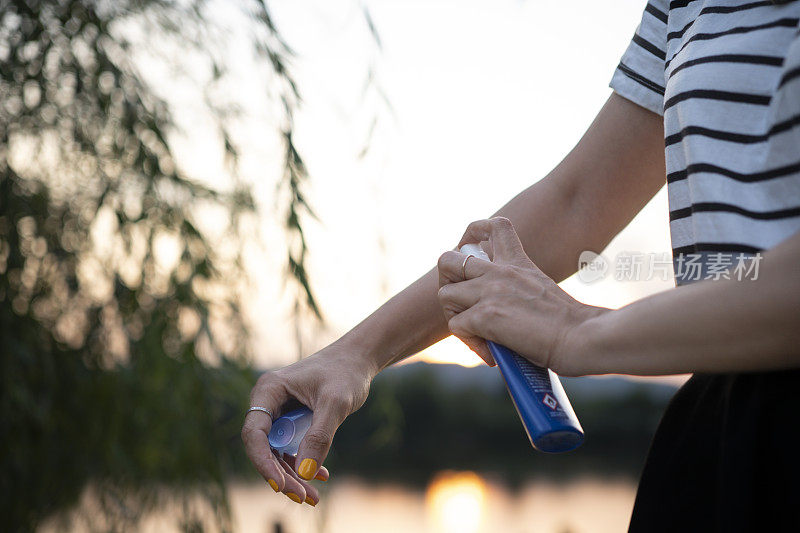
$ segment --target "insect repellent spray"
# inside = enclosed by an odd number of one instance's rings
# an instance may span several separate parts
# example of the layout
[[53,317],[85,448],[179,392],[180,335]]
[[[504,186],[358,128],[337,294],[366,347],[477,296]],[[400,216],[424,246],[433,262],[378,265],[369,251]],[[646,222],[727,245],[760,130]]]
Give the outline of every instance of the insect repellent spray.
[[280,454],[296,455],[301,441],[311,424],[313,414],[311,410],[306,407],[302,407],[285,414],[276,419],[273,423],[268,436],[270,447]]
[[[499,368],[522,423],[534,448],[546,453],[560,453],[574,450],[583,443],[584,433],[560,381],[557,375],[550,370],[535,365],[509,348],[491,341],[486,341],[489,349]],[[461,247],[460,251],[482,260],[490,261],[488,255],[477,244],[468,244]]]

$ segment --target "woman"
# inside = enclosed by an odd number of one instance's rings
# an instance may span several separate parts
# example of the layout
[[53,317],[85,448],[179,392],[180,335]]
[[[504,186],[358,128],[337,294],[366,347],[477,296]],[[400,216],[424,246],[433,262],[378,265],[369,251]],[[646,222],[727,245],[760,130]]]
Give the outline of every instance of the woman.
[[[550,174],[516,196],[491,219],[471,223],[460,243],[485,241],[493,264],[450,251],[443,254],[437,267],[400,293],[336,342],[301,362],[262,376],[253,390],[250,403],[276,412],[291,397],[314,409],[314,424],[304,439],[294,465],[281,463],[268,451],[267,436],[272,419],[261,411],[248,413],[242,434],[250,459],[275,490],[315,506],[319,494],[306,480],[328,476],[322,465],[340,422],[364,403],[371,379],[382,369],[453,333],[463,340],[488,363],[494,364],[481,339],[494,340],[565,376],[614,373],[646,375],[694,373],[672,401],[655,436],[641,480],[631,522],[631,531],[752,530],[772,521],[785,526],[800,524],[791,504],[800,500],[795,481],[800,475],[800,461],[795,454],[800,398],[793,389],[800,384],[800,119],[799,3],[707,0],[652,0],[610,83],[614,92],[577,146]],[[572,299],[555,284],[575,272],[581,250],[602,250],[664,184],[666,174],[674,261],[678,287],[615,310],[587,306]]]

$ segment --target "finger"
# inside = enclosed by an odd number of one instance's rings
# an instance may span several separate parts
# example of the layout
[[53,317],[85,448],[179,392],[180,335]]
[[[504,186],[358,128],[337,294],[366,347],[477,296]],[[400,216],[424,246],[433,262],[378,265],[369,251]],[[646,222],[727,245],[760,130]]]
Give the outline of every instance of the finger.
[[[330,474],[328,469],[324,466],[321,466],[314,479],[325,482],[330,478]],[[296,458],[293,456],[287,455],[283,457],[284,461],[288,464],[294,469],[296,462]]]
[[278,460],[285,471],[293,490],[290,492],[285,490],[286,496],[296,503],[307,503],[312,506],[316,506],[320,498],[318,490],[308,482],[300,478],[291,465],[286,461],[290,456],[285,455]]
[[476,257],[454,251],[448,251],[441,255],[438,261],[437,266],[439,274],[439,287],[452,283],[455,283],[481,276],[491,268],[491,263]]
[[462,342],[482,359],[485,361],[488,366],[493,367],[497,365],[484,339],[474,336],[457,336]]
[[275,455],[276,459],[282,468],[285,474],[285,486],[282,492],[290,499],[296,503],[301,504],[304,502],[307,496],[306,490],[306,486],[287,463],[284,459]]
[[[268,438],[272,423],[272,419],[268,414],[258,411],[254,411],[246,414],[241,434],[247,455],[258,471],[268,483],[274,491],[283,491],[285,483],[285,477],[270,448]],[[265,375],[260,378],[251,395],[251,406],[260,406],[269,409],[274,413],[278,412],[279,407],[285,400],[287,395],[284,388]]]
[[468,243],[477,243],[488,240],[493,262],[513,262],[521,256],[527,259],[521,242],[510,220],[503,217],[494,217],[494,218],[476,221],[469,225],[458,247]]
[[257,470],[275,492],[282,491],[285,485],[285,477],[282,470],[270,450],[267,434],[261,427],[250,426],[246,423],[242,433],[242,439],[245,445],[246,453]]
[[320,466],[324,461],[329,451],[335,432],[348,413],[344,405],[329,400],[324,403],[315,406],[311,425],[300,443],[296,460],[295,470],[303,480],[309,480],[316,476]]
[[302,500],[313,507],[319,502],[320,498],[319,491],[308,481],[302,480],[294,470],[295,461],[295,457],[284,454],[280,459],[282,466],[290,476],[299,483],[301,484],[305,492],[305,498]]
[[440,303],[445,311],[448,321],[451,317],[446,314],[449,309],[453,314],[457,314],[477,304],[480,299],[480,292],[481,280],[477,279],[471,279],[469,280],[445,285],[440,288],[437,295]]
[[448,328],[452,334],[460,338],[465,338],[476,337],[482,339],[486,339],[485,333],[482,326],[483,321],[477,319],[476,307],[473,307],[461,313],[454,315],[448,322]]
[[477,330],[475,324],[476,311],[474,307],[448,317],[448,327],[451,333],[464,343],[490,366],[496,366],[496,363],[483,336]]
[[[302,501],[312,506],[316,506],[320,499],[319,491],[308,482],[309,481],[302,480],[294,470],[295,461],[295,457],[288,455],[283,455],[279,460],[282,466],[285,470],[288,476],[291,476],[293,480],[300,484],[303,488],[305,495]],[[296,503],[297,499],[292,498]]]

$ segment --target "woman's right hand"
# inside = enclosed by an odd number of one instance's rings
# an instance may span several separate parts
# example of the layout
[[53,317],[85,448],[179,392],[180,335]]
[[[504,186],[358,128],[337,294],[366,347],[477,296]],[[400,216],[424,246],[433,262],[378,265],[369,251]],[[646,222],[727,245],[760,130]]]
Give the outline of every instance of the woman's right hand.
[[306,502],[313,506],[319,501],[319,493],[308,481],[314,478],[327,480],[328,472],[322,465],[329,451],[335,432],[346,417],[362,406],[367,397],[371,381],[377,370],[369,360],[334,344],[309,357],[279,370],[265,372],[258,380],[251,392],[250,405],[268,408],[277,419],[286,403],[293,399],[313,410],[312,424],[302,440],[295,460],[285,461],[272,452],[267,438],[273,421],[265,412],[253,411],[246,415],[242,431],[242,437],[248,456],[259,472],[276,492],[282,492],[297,503]]

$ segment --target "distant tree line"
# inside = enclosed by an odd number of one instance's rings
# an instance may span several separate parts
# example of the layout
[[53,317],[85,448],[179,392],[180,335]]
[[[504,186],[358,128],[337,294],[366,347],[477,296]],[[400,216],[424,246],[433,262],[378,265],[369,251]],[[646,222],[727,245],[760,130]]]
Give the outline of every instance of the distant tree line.
[[564,479],[579,475],[612,476],[637,479],[652,437],[669,396],[651,394],[647,384],[629,386],[624,393],[594,397],[588,394],[570,395],[586,434],[586,441],[578,450],[565,454],[551,455],[533,450],[499,375],[496,388],[473,390],[468,387],[453,387],[442,381],[435,369],[424,365],[416,365],[412,371],[394,374],[390,371],[377,376],[365,405],[345,421],[336,435],[329,462],[333,474],[352,473],[363,475],[368,479],[402,481],[412,484],[425,483],[438,469],[475,470],[513,484],[537,477]]

